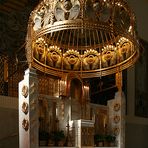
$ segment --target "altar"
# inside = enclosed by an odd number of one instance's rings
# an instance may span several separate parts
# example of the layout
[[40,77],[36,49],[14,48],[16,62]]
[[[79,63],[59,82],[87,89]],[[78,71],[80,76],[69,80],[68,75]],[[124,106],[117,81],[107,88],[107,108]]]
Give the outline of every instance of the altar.
[[[23,120],[22,125],[20,128],[20,132],[25,133],[20,135],[20,140],[24,142],[24,136],[30,135],[31,140],[30,142],[35,144],[40,147],[42,146],[53,147],[57,146],[62,147],[94,147],[101,146],[105,147],[110,146],[117,147],[121,147],[123,143],[124,139],[124,122],[123,118],[125,113],[125,97],[122,91],[116,92],[115,97],[107,102],[107,105],[94,104],[90,102],[89,93],[89,87],[88,85],[84,87],[84,85],[81,80],[77,76],[72,74],[67,77],[67,81],[64,85],[71,83],[72,80],[77,82],[69,87],[70,90],[75,90],[76,94],[64,96],[64,89],[61,93],[60,89],[56,89],[55,95],[62,93],[61,95],[57,96],[53,96],[40,94],[37,93],[38,88],[38,84],[36,72],[32,69],[28,69],[25,73],[24,78],[20,84],[19,95],[20,93],[19,99],[20,103],[19,110],[19,120]],[[80,85],[83,91],[83,95],[82,97],[81,90],[77,85],[78,82],[83,84]],[[60,81],[59,81],[58,85],[64,88],[68,88],[65,86],[63,86],[63,82],[59,85]],[[35,134],[38,138],[35,138]],[[27,113],[30,112],[30,114]]]
[[[125,148],[125,98],[122,81],[123,80],[122,71],[133,65],[139,57],[139,44],[137,40],[137,36],[135,26],[135,16],[126,2],[121,0],[100,0],[96,1],[90,0],[41,0],[30,14],[26,39],[26,56],[28,64],[28,68],[25,72],[23,80],[19,84],[19,144],[20,148],[35,148],[47,146],[48,147],[75,147],[79,148],[86,147],[110,147]],[[113,75],[114,82],[111,87],[107,85],[102,89],[103,81],[100,81],[110,75]],[[113,87],[117,90],[109,93],[108,97],[104,92],[103,97],[98,94]],[[96,80],[100,79],[99,84],[91,84],[91,80]],[[90,95],[93,91],[95,89],[94,96]],[[110,82],[110,78],[105,80]],[[113,94],[111,99],[109,94]],[[103,102],[104,104],[98,103]]]

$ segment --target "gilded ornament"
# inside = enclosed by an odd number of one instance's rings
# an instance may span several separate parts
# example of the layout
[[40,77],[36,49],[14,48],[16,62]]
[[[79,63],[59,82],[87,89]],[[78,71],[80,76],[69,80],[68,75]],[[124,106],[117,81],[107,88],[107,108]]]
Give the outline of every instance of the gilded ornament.
[[64,68],[68,70],[79,70],[80,68],[80,56],[79,52],[78,52],[74,50],[68,50],[64,55],[64,60],[63,58],[64,62],[63,60],[64,64]]
[[62,61],[61,50],[60,51],[59,47],[55,46],[51,46],[46,50],[48,50],[46,55],[46,59],[47,65],[52,66],[50,67],[61,68]]
[[22,126],[26,132],[27,130],[28,132],[29,126],[29,121],[26,119],[25,118],[22,122]]
[[80,4],[78,0],[62,0],[64,1],[60,1],[56,3],[55,10],[55,17],[57,21],[63,20],[67,20],[76,19],[79,14],[80,10]]
[[28,87],[25,85],[23,85],[22,90],[22,95],[26,98],[28,95]]
[[23,102],[22,107],[22,113],[23,111],[26,115],[28,112],[28,104],[25,102]]
[[84,52],[83,61],[83,69],[86,70],[93,70],[98,68],[99,66],[99,55],[97,51],[95,50],[89,49],[91,50],[88,50]]
[[120,116],[119,115],[115,115],[113,119],[114,119],[114,123],[117,123],[115,124],[119,123],[120,119]]
[[132,42],[131,42],[127,39],[123,37],[121,38],[120,38],[117,44],[117,46],[119,53],[119,60],[122,61],[126,60],[128,58],[132,55],[133,50],[133,46]]
[[119,111],[120,109],[120,104],[119,103],[115,103],[114,106],[114,111]]
[[114,135],[118,136],[120,132],[120,131],[119,127],[116,127],[113,129]]
[[[120,69],[121,71],[125,69],[134,64],[139,56],[139,44],[137,40],[135,25],[135,16],[131,10],[126,2],[121,0],[117,1],[111,0],[99,0],[101,1],[89,0],[86,1],[82,0],[45,0],[41,1],[31,14],[29,19],[28,30],[28,34],[26,43],[27,55],[28,58],[31,62],[31,66],[49,74],[55,76],[62,77],[63,73],[74,72],[81,75],[82,78],[89,78],[98,76],[98,77],[107,75],[115,73]],[[32,56],[32,61],[29,57]],[[30,53],[34,53],[31,56]]]

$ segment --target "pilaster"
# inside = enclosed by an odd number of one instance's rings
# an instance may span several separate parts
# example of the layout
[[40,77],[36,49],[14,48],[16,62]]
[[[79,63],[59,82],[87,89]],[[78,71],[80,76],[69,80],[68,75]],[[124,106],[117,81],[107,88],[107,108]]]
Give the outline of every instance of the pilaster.
[[36,71],[34,69],[30,68],[25,71],[24,79],[19,83],[19,148],[37,148],[39,147],[38,140],[38,134],[39,136],[38,130],[39,126],[38,119],[38,84]]

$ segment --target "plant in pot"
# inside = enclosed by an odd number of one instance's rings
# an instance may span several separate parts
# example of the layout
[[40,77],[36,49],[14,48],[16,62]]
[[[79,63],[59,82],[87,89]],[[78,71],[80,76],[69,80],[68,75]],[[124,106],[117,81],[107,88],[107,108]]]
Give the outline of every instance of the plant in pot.
[[95,134],[94,137],[94,141],[96,146],[103,146],[104,138],[104,136],[103,135]]
[[59,146],[59,142],[65,139],[64,131],[62,130],[58,131],[51,132],[50,137],[50,139],[54,142],[54,146]]
[[115,146],[115,144],[116,136],[112,135],[106,135],[105,140],[108,144],[108,146]]
[[45,131],[40,131],[39,134],[39,145],[42,146],[47,146],[48,145],[49,133]]

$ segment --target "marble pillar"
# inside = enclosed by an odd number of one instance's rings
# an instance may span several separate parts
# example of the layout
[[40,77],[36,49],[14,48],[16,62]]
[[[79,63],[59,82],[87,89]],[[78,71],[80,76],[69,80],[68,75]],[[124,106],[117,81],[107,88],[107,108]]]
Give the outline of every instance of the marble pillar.
[[36,72],[34,69],[30,68],[25,71],[24,79],[19,83],[19,148],[37,148],[39,147],[38,134],[39,136],[38,128],[39,130],[38,109],[38,84]]
[[115,98],[111,100],[108,101],[109,113],[109,124],[110,134],[112,134],[116,136],[116,146],[119,148],[125,148],[125,96],[123,92],[119,91],[115,93]]
[[74,121],[75,131],[75,147],[80,148],[87,147],[91,148],[94,147],[94,121],[90,120],[86,120],[80,119],[81,120],[76,120]]

